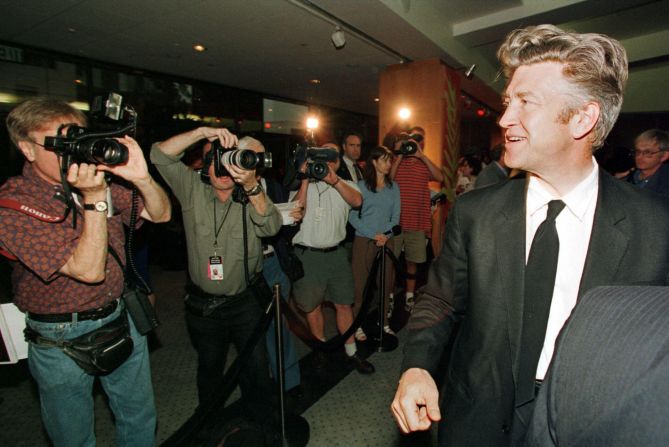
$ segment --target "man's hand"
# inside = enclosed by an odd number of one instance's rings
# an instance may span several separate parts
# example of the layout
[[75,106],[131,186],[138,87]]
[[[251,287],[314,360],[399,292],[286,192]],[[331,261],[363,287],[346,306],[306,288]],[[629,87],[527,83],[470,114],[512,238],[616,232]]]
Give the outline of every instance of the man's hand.
[[440,421],[441,417],[439,406],[439,394],[434,380],[426,370],[418,368],[412,368],[405,371],[400,380],[397,391],[391,406],[391,410],[396,422],[403,433],[426,430],[430,428],[432,422]]
[[104,173],[94,164],[80,163],[82,164],[73,164],[68,168],[67,180],[72,186],[78,189],[81,193],[85,202],[89,201],[105,200],[106,196],[106,189],[107,185],[104,177]]
[[217,128],[203,127],[198,129],[201,135],[201,138],[206,138],[210,141],[219,140],[223,148],[229,148],[237,146],[238,142],[238,137],[226,129],[222,128]]
[[246,170],[231,164],[226,164],[225,166],[234,182],[242,186],[245,190],[249,190],[254,187],[259,183],[256,177],[255,170]]
[[333,162],[329,162],[327,163],[328,167],[328,174],[323,179],[323,181],[332,186],[334,186],[340,180],[334,168],[334,164]]
[[374,238],[376,246],[378,247],[382,247],[386,244],[390,237],[386,235],[381,233],[377,233]]
[[128,149],[128,159],[126,163],[112,166],[108,165],[98,165],[98,170],[109,172],[122,178],[134,184],[150,180],[147,164],[142,151],[138,143],[132,138],[127,135],[121,138],[116,138],[117,141],[125,145]]
[[305,214],[305,209],[303,203],[299,200],[298,200],[293,203],[295,203],[294,208],[290,211],[289,215],[293,218],[295,223],[299,223],[303,218]]

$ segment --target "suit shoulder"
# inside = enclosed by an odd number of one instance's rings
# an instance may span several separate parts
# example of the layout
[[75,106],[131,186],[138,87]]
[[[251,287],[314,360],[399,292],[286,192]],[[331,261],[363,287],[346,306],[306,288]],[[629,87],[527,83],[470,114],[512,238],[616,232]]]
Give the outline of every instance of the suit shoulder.
[[474,207],[478,208],[482,206],[488,207],[497,204],[501,206],[508,204],[508,200],[518,197],[523,197],[520,193],[524,192],[525,186],[525,178],[513,178],[500,183],[498,183],[472,190],[459,196],[455,202],[455,205],[464,208]]

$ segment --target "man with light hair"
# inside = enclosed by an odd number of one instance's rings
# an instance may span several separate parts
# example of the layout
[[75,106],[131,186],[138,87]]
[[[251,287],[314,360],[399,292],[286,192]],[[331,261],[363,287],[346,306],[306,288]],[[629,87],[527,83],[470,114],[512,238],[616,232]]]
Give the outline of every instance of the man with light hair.
[[[433,263],[426,286],[421,290],[409,323],[400,383],[391,409],[403,433],[428,429],[433,421],[439,421],[439,446],[502,446],[522,444],[532,413],[536,396],[549,366],[557,336],[579,298],[595,286],[632,284],[665,285],[669,268],[669,201],[619,181],[598,168],[592,152],[602,146],[620,111],[627,74],[627,57],[620,43],[604,35],[569,33],[549,24],[518,29],[509,34],[497,53],[508,82],[503,96],[506,109],[499,122],[504,131],[507,166],[526,171],[528,177],[473,191],[459,198],[449,216],[443,249],[439,258]],[[433,376],[456,323],[460,323],[444,382],[445,400],[440,410],[438,390]]]
[[666,163],[669,158],[669,132],[658,129],[651,129],[643,132],[636,137],[634,144],[635,148],[634,155],[636,170],[629,174],[627,181],[645,189],[659,193],[669,197],[669,167]]

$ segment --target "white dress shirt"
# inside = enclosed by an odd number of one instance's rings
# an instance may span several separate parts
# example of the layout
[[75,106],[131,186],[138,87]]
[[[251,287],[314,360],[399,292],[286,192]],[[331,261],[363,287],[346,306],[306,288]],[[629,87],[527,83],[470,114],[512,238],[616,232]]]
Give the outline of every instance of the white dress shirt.
[[598,167],[593,157],[591,173],[564,197],[554,197],[544,189],[536,177],[530,176],[527,194],[526,209],[526,263],[534,235],[540,224],[545,220],[548,202],[555,199],[561,199],[566,206],[556,219],[556,226],[560,244],[556,277],[544,343],[537,367],[536,379],[543,380],[552,358],[556,339],[576,303],[581,279],[589,245],[597,199],[599,182]]

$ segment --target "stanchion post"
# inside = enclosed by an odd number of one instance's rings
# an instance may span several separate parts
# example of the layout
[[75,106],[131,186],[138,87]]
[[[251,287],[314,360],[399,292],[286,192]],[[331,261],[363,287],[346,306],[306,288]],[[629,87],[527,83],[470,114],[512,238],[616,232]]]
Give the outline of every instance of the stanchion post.
[[380,256],[378,267],[380,270],[377,275],[378,279],[377,289],[378,291],[378,336],[369,341],[371,343],[376,345],[377,352],[387,352],[396,349],[398,345],[397,337],[390,334],[385,333],[384,327],[385,319],[385,265],[387,252],[388,248],[384,245],[378,252],[378,256]]
[[385,305],[385,252],[386,248],[384,244],[380,249],[380,262],[378,280],[379,301],[378,304],[378,326],[379,331],[377,351],[381,353],[384,349],[384,329],[385,315],[384,311]]
[[280,429],[282,446],[287,446],[285,412],[285,377],[283,339],[283,323],[281,315],[281,287],[278,283],[273,285],[273,297],[275,304],[275,344],[277,363],[277,375],[279,404],[280,424]]

